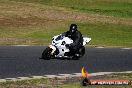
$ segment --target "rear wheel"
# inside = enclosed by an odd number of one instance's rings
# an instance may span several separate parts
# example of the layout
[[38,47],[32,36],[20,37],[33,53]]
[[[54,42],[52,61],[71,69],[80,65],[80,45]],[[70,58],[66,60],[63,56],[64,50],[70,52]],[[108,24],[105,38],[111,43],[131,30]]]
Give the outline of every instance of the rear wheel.
[[48,47],[43,51],[42,55],[42,59],[49,60],[53,58],[53,55],[51,55],[52,49]]

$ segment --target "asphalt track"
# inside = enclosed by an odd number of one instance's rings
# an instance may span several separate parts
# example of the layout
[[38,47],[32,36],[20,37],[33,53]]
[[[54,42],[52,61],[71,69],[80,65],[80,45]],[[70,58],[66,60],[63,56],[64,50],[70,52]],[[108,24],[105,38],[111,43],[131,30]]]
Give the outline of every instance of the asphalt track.
[[85,56],[79,60],[62,60],[58,59],[46,60],[41,60],[40,61],[39,56],[40,58],[42,51],[46,48],[42,46],[0,46],[0,79],[4,78],[8,78],[30,76],[49,75],[59,74],[63,74],[80,73],[81,68],[84,66],[86,70],[88,70],[89,73],[98,72],[109,72],[113,71],[117,72],[122,71],[132,71],[132,49],[128,49],[112,48],[88,48],[87,47]]

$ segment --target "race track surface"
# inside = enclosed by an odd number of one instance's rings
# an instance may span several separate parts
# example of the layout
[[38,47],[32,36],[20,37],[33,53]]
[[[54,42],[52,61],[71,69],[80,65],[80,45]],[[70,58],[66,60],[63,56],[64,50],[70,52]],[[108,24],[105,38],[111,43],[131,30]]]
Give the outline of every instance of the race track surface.
[[46,48],[42,46],[0,46],[0,79],[5,78],[19,77],[28,76],[50,75],[55,74],[63,74],[80,73],[81,68],[84,66],[86,70],[88,70],[89,73],[100,72],[104,72],[117,71],[115,72],[122,71],[132,71],[132,49],[128,49],[112,48],[88,48],[87,47],[85,56],[79,60],[62,60],[58,59],[46,60],[41,60],[40,61],[39,56],[40,58],[42,51]]

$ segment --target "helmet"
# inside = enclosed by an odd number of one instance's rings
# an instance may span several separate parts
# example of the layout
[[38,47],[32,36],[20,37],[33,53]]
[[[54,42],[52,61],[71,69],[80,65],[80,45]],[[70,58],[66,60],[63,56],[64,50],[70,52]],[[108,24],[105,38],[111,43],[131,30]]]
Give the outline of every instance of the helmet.
[[72,33],[76,32],[77,30],[77,25],[75,24],[71,24],[70,26],[70,30],[68,30]]

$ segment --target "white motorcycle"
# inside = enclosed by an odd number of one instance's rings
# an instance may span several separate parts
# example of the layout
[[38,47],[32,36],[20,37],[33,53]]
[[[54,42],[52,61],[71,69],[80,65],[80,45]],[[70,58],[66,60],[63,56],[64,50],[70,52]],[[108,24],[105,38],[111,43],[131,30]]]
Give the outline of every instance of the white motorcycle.
[[43,51],[41,59],[49,60],[54,58],[67,59],[78,59],[83,56],[84,56],[85,52],[85,47],[83,46],[90,42],[91,38],[85,37],[83,37],[83,44],[81,48],[80,46],[80,48],[76,54],[71,56],[70,54],[69,56],[70,51],[68,47],[66,47],[66,44],[70,44],[73,43],[73,40],[69,38],[62,35],[56,35],[58,36],[54,36],[52,40],[52,44]]

